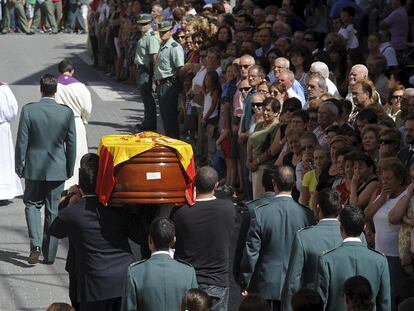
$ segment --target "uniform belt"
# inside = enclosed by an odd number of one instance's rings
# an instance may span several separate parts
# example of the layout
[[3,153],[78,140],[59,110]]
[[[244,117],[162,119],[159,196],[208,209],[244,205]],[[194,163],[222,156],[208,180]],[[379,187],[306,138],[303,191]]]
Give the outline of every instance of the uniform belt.
[[172,76],[162,79],[158,80],[159,84],[163,84],[167,82],[176,82],[178,80],[176,76]]

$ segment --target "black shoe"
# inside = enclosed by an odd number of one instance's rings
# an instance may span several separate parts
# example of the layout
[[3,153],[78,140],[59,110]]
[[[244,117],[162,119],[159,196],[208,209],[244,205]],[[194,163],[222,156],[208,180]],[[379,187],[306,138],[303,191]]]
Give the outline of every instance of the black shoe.
[[30,252],[29,258],[28,259],[28,263],[31,264],[37,264],[39,261],[39,257],[41,253],[41,251],[40,247],[33,247]]
[[53,265],[54,263],[54,261],[48,261],[44,259],[42,262],[43,264],[48,265]]

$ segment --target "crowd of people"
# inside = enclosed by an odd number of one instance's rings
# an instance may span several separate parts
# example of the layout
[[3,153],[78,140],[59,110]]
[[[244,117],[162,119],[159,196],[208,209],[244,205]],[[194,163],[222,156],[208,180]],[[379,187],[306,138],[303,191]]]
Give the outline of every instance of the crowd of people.
[[[74,119],[67,110],[56,111],[55,128],[66,127],[58,139],[68,160],[61,170],[58,164],[43,182],[43,167],[39,168],[39,158],[45,155],[28,154],[28,133],[38,130],[27,125],[40,116],[32,104],[22,110],[16,147],[16,173],[26,178],[25,201],[31,248],[29,263],[36,264],[42,252],[45,264],[54,264],[58,238],[69,237],[72,251],[68,259],[71,301],[76,310],[224,310],[228,308],[231,240],[236,216],[230,197],[245,211],[239,232],[233,268],[234,277],[245,297],[238,310],[407,310],[414,305],[414,59],[413,3],[404,0],[380,1],[327,0],[299,1],[191,1],[187,0],[149,1],[114,1],[96,0],[88,4],[81,2],[72,3],[63,30],[87,32],[93,62],[115,80],[136,83],[144,105],[144,119],[136,129],[157,131],[157,102],[164,134],[193,144],[198,168],[196,179],[196,203],[173,211],[171,218],[158,218],[150,225],[147,242],[132,224],[135,216],[104,208],[94,196],[98,158],[85,154],[84,127],[92,106],[76,110],[76,104],[70,104]],[[3,34],[10,31],[10,11],[13,6],[22,31],[31,34],[41,29],[57,32],[62,22],[53,21],[50,11],[52,0],[34,3],[34,21],[30,27],[26,25],[23,3],[19,1],[6,3],[3,18]],[[60,78],[45,75],[41,81],[43,107],[51,104],[51,96],[65,104],[72,94],[86,91],[69,87],[79,82],[73,76],[74,70],[71,63],[59,64]],[[134,264],[127,238],[149,247],[149,259]],[[11,104],[3,124],[7,124],[18,111],[9,90],[2,92]],[[64,207],[57,216],[56,197],[64,188],[70,190]],[[63,180],[73,176],[75,162],[79,170],[79,186],[64,185]],[[46,202],[45,230],[42,243],[39,208]],[[21,192],[18,182],[12,177],[9,184]],[[225,198],[215,198],[216,191]],[[9,128],[4,131],[10,141]],[[86,238],[85,232],[96,232]]]

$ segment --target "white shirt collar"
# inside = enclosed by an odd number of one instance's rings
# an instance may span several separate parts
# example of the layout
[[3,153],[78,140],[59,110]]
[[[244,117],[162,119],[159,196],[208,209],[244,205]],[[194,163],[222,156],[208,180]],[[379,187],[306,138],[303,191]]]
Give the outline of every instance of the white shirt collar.
[[213,196],[209,198],[200,199],[196,199],[196,202],[201,202],[215,200],[216,198],[217,197]]
[[345,242],[361,242],[361,239],[357,237],[349,237],[347,238],[346,238],[342,241]]
[[292,196],[287,194],[279,194],[275,195],[275,198],[282,197],[287,197],[292,198]]
[[174,249],[170,249],[169,251],[157,251],[152,253],[151,256],[152,257],[159,254],[165,254],[169,255],[172,259],[174,256]]
[[326,221],[334,221],[338,222],[338,219],[334,218],[322,218],[324,219],[320,219],[319,222]]

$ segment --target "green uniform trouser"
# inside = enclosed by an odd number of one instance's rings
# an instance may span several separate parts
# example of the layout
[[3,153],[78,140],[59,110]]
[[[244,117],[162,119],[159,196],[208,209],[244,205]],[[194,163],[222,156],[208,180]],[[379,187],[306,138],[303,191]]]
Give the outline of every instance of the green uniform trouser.
[[[25,182],[25,190],[23,200],[26,206],[25,213],[31,248],[36,247],[41,247],[43,256],[46,261],[53,262],[55,259],[58,247],[58,239],[51,236],[49,232],[49,229],[53,221],[57,217],[58,211],[58,207],[61,194],[64,188],[64,181],[38,181],[26,179]],[[41,214],[41,208],[44,204],[45,208],[45,214],[43,230],[43,239],[42,237]]]
[[168,79],[164,79],[159,85],[158,94],[160,113],[163,124],[165,135],[169,137],[179,139],[178,109],[178,97],[181,90],[180,83],[177,78],[172,78]]
[[156,103],[152,94],[152,75],[148,69],[143,65],[139,65],[137,77],[137,84],[139,91],[140,89],[141,98],[143,102],[144,106],[144,122],[147,126],[149,128],[156,130],[157,128]]
[[47,21],[51,27],[52,28],[52,32],[56,32],[58,31],[55,17],[53,13],[53,4],[51,0],[45,0],[41,5],[40,3],[36,2],[34,10],[34,17],[31,29],[35,32],[38,28],[41,20],[41,13],[43,13],[46,17]]
[[10,26],[10,10],[14,7],[18,17],[21,29],[26,33],[30,32],[30,31],[28,27],[27,19],[25,13],[24,7],[20,0],[19,0],[15,3],[7,2],[5,6],[4,16],[3,23],[3,31],[5,32],[9,30]]

